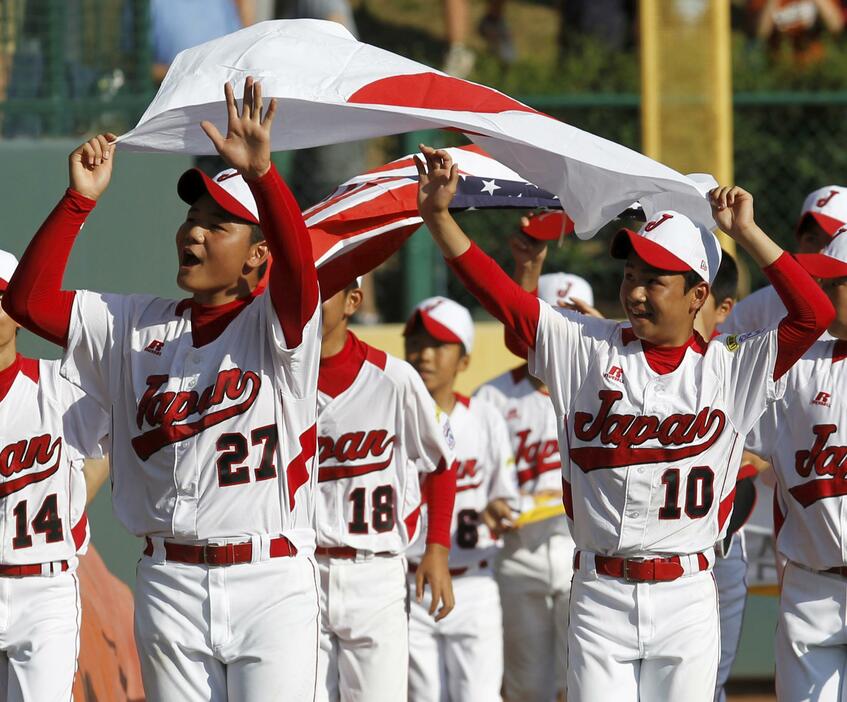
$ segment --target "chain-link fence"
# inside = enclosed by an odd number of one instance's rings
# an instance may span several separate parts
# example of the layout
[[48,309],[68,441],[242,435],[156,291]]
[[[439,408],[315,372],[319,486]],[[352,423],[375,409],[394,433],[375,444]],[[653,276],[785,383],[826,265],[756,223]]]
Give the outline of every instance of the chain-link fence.
[[[153,95],[150,0],[0,0],[0,138],[77,136],[107,129],[120,133],[134,124]],[[735,181],[755,194],[757,217],[764,228],[786,247],[792,249],[794,225],[804,196],[814,188],[847,180],[847,122],[844,118],[847,92],[770,93],[741,93],[735,96]],[[313,203],[349,176],[407,152],[414,141],[398,137],[289,155],[282,162],[303,206]],[[579,95],[529,95],[521,100],[573,125],[636,149],[641,145],[638,94],[593,94]],[[412,240],[412,255],[402,253],[378,272],[377,298],[383,320],[396,322],[407,312],[411,295],[443,291],[477,308],[425,242]],[[590,242],[568,241],[548,254],[548,270],[564,269],[579,273],[592,282],[601,307],[612,314],[616,313],[619,266],[605,254],[613,223]],[[472,212],[461,216],[462,224],[509,270],[508,234],[516,229],[519,213]],[[413,289],[407,283],[412,265],[424,283]],[[438,133],[442,143],[460,143],[461,136]],[[754,288],[763,280],[753,266],[751,277]]]
[[63,136],[93,132],[106,127],[118,131],[131,125],[147,104],[153,92],[150,68],[149,17],[147,0],[0,0],[0,134],[3,138]]

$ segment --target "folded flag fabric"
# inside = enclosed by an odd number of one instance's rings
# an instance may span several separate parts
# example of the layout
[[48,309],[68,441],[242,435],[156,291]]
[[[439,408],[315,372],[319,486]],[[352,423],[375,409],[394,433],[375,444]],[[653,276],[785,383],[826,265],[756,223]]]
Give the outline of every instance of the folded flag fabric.
[[[335,268],[345,280],[342,287],[364,272],[355,269],[366,266],[374,267],[392,255],[422,223],[417,207],[418,174],[411,154],[347,180],[325,199],[304,211],[303,215],[311,235],[315,260],[321,270],[321,282],[330,280],[329,268]],[[476,209],[508,208],[526,210],[538,208],[561,209],[561,204],[556,196],[526,181],[513,171],[495,160],[475,145],[447,148],[459,169],[460,179],[457,193],[451,205],[453,211]],[[366,247],[355,256],[353,251],[362,246]]]
[[134,129],[120,137],[122,149],[207,154],[215,151],[198,124],[207,118],[224,131],[226,121],[222,85],[233,82],[237,98],[242,93],[244,78],[249,74],[262,82],[264,96],[280,100],[280,114],[273,126],[272,149],[288,150],[420,130],[445,129],[461,132],[523,178],[556,195],[573,221],[577,235],[586,239],[638,199],[648,217],[662,209],[675,209],[712,228],[714,224],[703,184],[632,150],[561,122],[491,88],[445,75],[433,68],[358,41],[338,23],[316,20],[281,20],[260,23],[178,54],[154,99]]

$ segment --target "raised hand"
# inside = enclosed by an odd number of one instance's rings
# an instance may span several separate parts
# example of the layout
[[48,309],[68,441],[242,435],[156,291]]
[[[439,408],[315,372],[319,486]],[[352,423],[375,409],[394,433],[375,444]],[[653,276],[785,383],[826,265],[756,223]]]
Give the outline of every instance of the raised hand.
[[[530,237],[522,232],[518,232],[509,238],[509,246],[516,266],[541,266],[545,260],[548,248],[547,242]],[[527,218],[522,218],[522,221]]]
[[709,192],[709,198],[715,220],[721,229],[734,239],[744,238],[755,225],[753,203],[753,196],[738,186],[724,186],[716,188]]
[[81,145],[69,155],[69,184],[71,189],[93,200],[97,200],[107,188],[111,178],[114,159],[116,136],[110,132],[94,137]]
[[219,154],[229,166],[236,169],[244,178],[255,180],[266,174],[270,168],[271,163],[270,159],[271,129],[277,106],[276,100],[272,98],[263,116],[263,105],[261,85],[249,76],[245,80],[242,110],[239,116],[232,86],[229,82],[224,85],[228,119],[227,134],[223,136],[213,123],[206,121],[201,122],[201,127],[213,143]]
[[458,166],[452,162],[452,158],[446,150],[437,150],[423,144],[419,147],[427,165],[416,155],[414,159],[419,176],[418,205],[420,213],[425,222],[449,212],[449,205],[455,195],[458,183]]

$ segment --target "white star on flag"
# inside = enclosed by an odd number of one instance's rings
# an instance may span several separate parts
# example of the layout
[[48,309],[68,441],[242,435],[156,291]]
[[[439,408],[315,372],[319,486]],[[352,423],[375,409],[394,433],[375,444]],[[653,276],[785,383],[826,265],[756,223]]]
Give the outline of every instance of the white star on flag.
[[483,186],[481,192],[487,192],[493,196],[495,190],[502,189],[496,183],[494,179],[488,181],[483,179]]

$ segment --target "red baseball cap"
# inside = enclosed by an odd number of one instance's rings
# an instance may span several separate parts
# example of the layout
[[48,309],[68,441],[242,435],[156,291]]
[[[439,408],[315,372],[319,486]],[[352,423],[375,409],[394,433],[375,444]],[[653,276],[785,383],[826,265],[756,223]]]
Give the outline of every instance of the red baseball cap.
[[520,227],[522,232],[535,239],[545,241],[552,241],[557,240],[564,235],[572,234],[574,230],[574,223],[566,213],[559,211],[543,211],[527,215],[528,222]]
[[825,279],[847,277],[847,225],[837,230],[829,244],[825,247],[821,253],[813,254],[796,254],[795,258],[806,271],[814,277]]
[[631,251],[648,264],[657,269],[678,272],[693,271],[711,285],[720,263],[721,251],[716,238],[705,226],[697,224],[683,214],[672,211],[663,211],[657,213],[636,232],[628,229],[620,229],[612,240],[610,252],[613,258],[626,259]]
[[435,296],[424,300],[415,307],[404,328],[403,335],[406,336],[413,332],[418,320],[433,338],[444,343],[458,343],[463,345],[466,353],[471,353],[474,337],[474,327],[472,318],[467,308],[448,298],[440,296]]
[[847,188],[836,185],[830,185],[818,189],[809,194],[805,199],[796,228],[798,233],[806,220],[811,218],[828,234],[833,237],[837,231],[847,223]]
[[177,191],[180,198],[189,205],[193,204],[202,194],[208,192],[215,202],[227,212],[253,224],[259,224],[258,208],[249,187],[237,170],[233,169],[227,169],[219,173],[212,179],[198,168],[193,168],[182,174],[177,185]]

